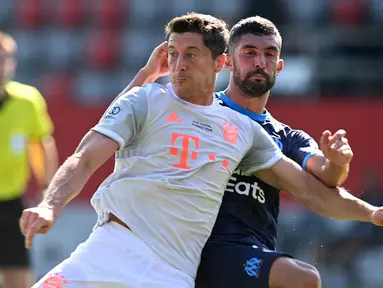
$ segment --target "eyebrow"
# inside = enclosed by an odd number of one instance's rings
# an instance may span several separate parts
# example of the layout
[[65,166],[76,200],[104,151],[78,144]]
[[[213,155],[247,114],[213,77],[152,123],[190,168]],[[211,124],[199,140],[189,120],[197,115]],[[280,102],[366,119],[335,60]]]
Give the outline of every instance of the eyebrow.
[[[259,49],[256,46],[249,44],[242,46],[241,49]],[[265,50],[273,50],[277,52],[279,52],[279,50],[277,46],[271,45],[273,46],[270,46],[264,49]]]
[[[200,52],[200,48],[199,50],[197,46],[189,46],[187,47],[186,48],[186,49],[191,50],[196,50]],[[169,44],[168,49],[170,48],[175,49],[175,47],[171,45],[170,46]]]

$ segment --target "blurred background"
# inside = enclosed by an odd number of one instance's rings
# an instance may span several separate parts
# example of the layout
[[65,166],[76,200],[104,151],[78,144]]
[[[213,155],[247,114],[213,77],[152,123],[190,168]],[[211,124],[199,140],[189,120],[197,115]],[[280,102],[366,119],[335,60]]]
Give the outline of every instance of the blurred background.
[[[163,28],[171,18],[193,11],[212,14],[227,21],[231,26],[244,17],[258,15],[268,18],[276,24],[283,38],[282,57],[285,61],[285,68],[278,78],[268,106],[269,111],[279,120],[309,133],[318,141],[323,130],[345,128],[355,154],[346,186],[356,195],[376,205],[383,205],[383,159],[382,146],[383,76],[381,70],[383,63],[383,0],[190,0],[186,1],[168,0],[0,0],[0,29],[11,34],[19,45],[17,73],[14,80],[36,86],[46,98],[55,126],[55,134],[61,162],[72,153],[82,137],[98,120],[112,99],[128,84],[135,74],[145,63],[153,48],[164,40]],[[321,272],[325,288],[368,288],[383,287],[383,230],[368,224],[320,218],[284,195],[280,220],[279,249],[293,254],[299,259],[315,265]],[[70,205],[49,234],[36,240],[32,252],[36,277],[40,277],[70,254],[80,242],[87,238],[97,218],[89,204],[89,199],[103,179],[112,171],[113,163],[112,159],[94,175],[80,196]],[[217,90],[225,88],[228,80],[228,71],[222,71],[217,82]],[[38,201],[36,187],[32,181],[27,197],[31,204]]]

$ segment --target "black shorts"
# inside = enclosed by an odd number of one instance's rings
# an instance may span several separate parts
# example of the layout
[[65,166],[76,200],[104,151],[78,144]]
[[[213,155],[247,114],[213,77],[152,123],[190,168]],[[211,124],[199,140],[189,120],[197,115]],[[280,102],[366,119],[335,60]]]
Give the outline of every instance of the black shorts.
[[30,259],[28,250],[24,247],[25,239],[21,233],[19,225],[19,220],[24,208],[21,198],[16,198],[18,199],[7,201],[0,201],[0,268],[26,268],[30,267]]
[[251,246],[238,244],[226,243],[216,243],[208,242],[203,251],[200,265],[198,271],[196,281],[196,288],[231,288],[235,287],[248,288],[269,288],[269,278],[271,267],[275,260],[281,257],[287,257],[292,258],[290,255],[283,253],[257,247],[256,245]]

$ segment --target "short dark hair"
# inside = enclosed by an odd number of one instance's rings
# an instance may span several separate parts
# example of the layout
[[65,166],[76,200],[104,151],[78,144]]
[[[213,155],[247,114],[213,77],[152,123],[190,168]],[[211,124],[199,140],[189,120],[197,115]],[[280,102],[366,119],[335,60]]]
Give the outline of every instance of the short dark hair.
[[209,48],[212,54],[213,59],[222,54],[225,53],[228,44],[229,32],[227,28],[227,24],[222,20],[216,18],[210,15],[195,13],[193,12],[179,17],[173,18],[165,27],[165,34],[166,40],[169,40],[170,35],[173,33],[185,33],[189,32],[201,34],[203,37],[204,45]]
[[273,35],[277,36],[279,44],[279,50],[282,46],[282,38],[279,32],[274,23],[267,19],[259,16],[255,16],[253,17],[249,17],[241,20],[231,28],[230,32],[229,41],[229,49],[230,51],[234,50],[235,43],[244,35],[249,34],[260,36],[266,36]]

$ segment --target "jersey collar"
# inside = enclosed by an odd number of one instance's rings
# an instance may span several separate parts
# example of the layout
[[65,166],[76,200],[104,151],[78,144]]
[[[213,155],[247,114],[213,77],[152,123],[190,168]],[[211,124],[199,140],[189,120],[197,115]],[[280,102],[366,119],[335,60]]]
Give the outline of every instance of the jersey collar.
[[220,98],[224,103],[225,105],[238,112],[247,116],[253,120],[259,122],[263,123],[268,117],[269,116],[269,112],[265,109],[264,113],[263,114],[259,114],[251,111],[241,106],[232,100],[222,91],[220,92],[219,93]]

